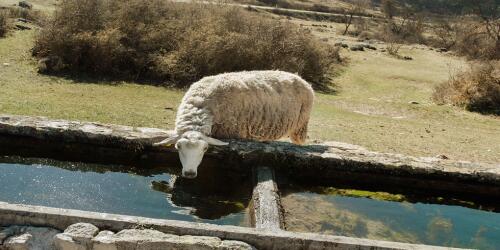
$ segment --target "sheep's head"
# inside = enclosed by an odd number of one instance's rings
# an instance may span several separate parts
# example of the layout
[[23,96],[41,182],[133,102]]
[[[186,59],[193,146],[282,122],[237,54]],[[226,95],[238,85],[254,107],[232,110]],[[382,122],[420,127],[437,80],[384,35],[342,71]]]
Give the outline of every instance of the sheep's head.
[[182,176],[188,178],[195,178],[197,175],[197,169],[203,158],[204,154],[207,150],[209,145],[215,145],[220,146],[227,145],[228,143],[209,137],[197,131],[188,131],[181,135],[177,135],[166,139],[158,143],[153,144],[156,146],[161,145],[170,145],[175,143],[175,147],[178,151],[180,160],[182,164]]

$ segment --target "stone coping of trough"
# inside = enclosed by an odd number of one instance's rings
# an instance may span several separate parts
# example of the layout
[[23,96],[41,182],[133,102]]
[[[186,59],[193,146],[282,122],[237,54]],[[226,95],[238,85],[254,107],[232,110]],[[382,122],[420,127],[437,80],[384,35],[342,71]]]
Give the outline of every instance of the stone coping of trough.
[[[307,176],[307,170],[311,168],[312,175],[319,169],[323,172],[322,176],[328,176],[331,170],[338,171],[368,173],[376,173],[384,175],[407,176],[419,177],[426,176],[445,178],[452,180],[464,180],[483,184],[487,183],[500,187],[500,163],[495,164],[448,160],[432,157],[415,157],[398,154],[382,153],[370,151],[362,147],[339,142],[330,141],[302,146],[280,141],[274,142],[261,142],[238,140],[229,140],[229,146],[223,147],[212,147],[206,155],[219,155],[221,159],[234,158],[254,164],[264,164],[292,171],[297,168]],[[41,117],[0,114],[0,135],[19,136],[54,141],[95,145],[141,152],[175,152],[174,147],[153,147],[152,143],[170,136],[174,132],[155,128],[146,128],[88,122],[60,120]],[[231,164],[231,167],[238,168],[238,164]]]
[[379,249],[452,249],[443,247],[374,240],[309,233],[301,233],[278,230],[267,230],[235,226],[217,225],[212,224],[160,219],[94,212],[38,206],[13,204],[0,202],[0,226],[21,225],[50,227],[63,231],[70,225],[81,222],[93,224],[101,230],[119,231],[125,229],[137,228],[152,229],[171,234],[182,235],[213,236],[226,240],[236,240],[245,242],[254,246],[258,249],[366,249],[374,250]]

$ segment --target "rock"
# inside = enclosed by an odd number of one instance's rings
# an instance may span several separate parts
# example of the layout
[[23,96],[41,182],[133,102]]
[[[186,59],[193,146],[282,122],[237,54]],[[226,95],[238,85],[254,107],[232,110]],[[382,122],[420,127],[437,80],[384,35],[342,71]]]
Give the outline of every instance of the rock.
[[10,63],[3,63],[2,65],[6,67],[10,66]]
[[54,238],[54,240],[55,248],[59,250],[86,250],[87,246],[78,242],[74,241],[71,237],[63,233],[61,234],[57,234]]
[[114,233],[110,231],[100,231],[98,235],[93,238],[92,243],[93,250],[116,250],[117,248],[114,239],[113,240]]
[[446,48],[439,48],[435,50],[440,53],[448,52],[448,49]]
[[350,47],[346,44],[341,42],[338,42],[333,45],[337,47],[347,48]]
[[243,242],[235,241],[224,241],[217,237],[201,236],[188,236],[190,235],[179,236],[170,234],[166,234],[155,230],[147,229],[126,229],[114,234],[111,232],[102,232],[93,239],[93,250],[100,250],[131,249],[129,250],[140,249],[229,249],[233,250],[244,249],[254,249],[253,247]]
[[358,45],[351,46],[350,49],[352,51],[364,51],[364,47],[365,48],[363,45],[357,44]]
[[84,241],[92,238],[98,234],[99,230],[97,227],[89,223],[77,223],[69,226],[64,232],[64,234],[68,235],[75,239],[79,241]]
[[403,60],[413,60],[413,58],[409,56],[405,56],[404,55]]
[[20,1],[18,4],[19,7],[27,9],[32,9],[33,5],[27,1]]
[[[51,228],[41,227],[17,226],[11,226],[4,229],[0,234],[0,244],[3,240],[3,245],[6,249],[10,250],[33,249],[46,250],[50,250],[54,249],[53,239],[55,235],[59,233],[59,231]],[[3,249],[1,244],[0,249]]]
[[411,101],[407,104],[419,104],[419,102],[415,101]]
[[377,48],[372,45],[368,44],[363,44],[364,47],[371,50],[377,50]]
[[246,243],[239,241],[228,240],[224,240],[220,246],[219,245],[219,249],[229,250],[246,249],[251,250],[249,249],[254,249],[253,247]]
[[92,241],[93,237],[97,235],[99,231],[97,227],[91,224],[87,223],[77,223],[69,226],[63,233],[56,235],[54,239],[57,249],[66,250],[74,249],[75,250],[80,250],[88,249],[92,245]]
[[41,73],[48,73],[60,71],[64,66],[64,65],[60,57],[54,56],[48,56],[50,57],[45,57],[39,60],[38,63],[38,71]]
[[8,249],[11,250],[26,250],[30,249],[29,245],[29,241],[31,240],[33,236],[29,233],[25,233],[17,236],[13,236],[4,241],[3,245]]
[[29,23],[30,21],[24,18],[18,18],[17,21],[20,22],[25,23]]
[[21,24],[17,24],[15,25],[16,29],[21,30],[31,30],[32,28]]
[[436,158],[443,159],[448,159],[450,158],[443,154],[439,154],[441,155],[437,155]]

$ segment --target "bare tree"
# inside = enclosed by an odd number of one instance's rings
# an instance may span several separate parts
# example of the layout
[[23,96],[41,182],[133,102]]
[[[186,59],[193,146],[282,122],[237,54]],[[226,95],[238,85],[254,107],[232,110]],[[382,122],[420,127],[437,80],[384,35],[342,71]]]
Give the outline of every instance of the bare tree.
[[382,0],[381,5],[381,9],[383,13],[384,13],[387,19],[392,19],[396,14],[397,16],[397,8],[396,4],[394,0]]
[[352,24],[355,17],[358,18],[363,18],[362,15],[364,15],[369,5],[369,0],[351,0],[351,5],[347,8],[343,10],[343,20],[345,25],[345,29],[343,33],[343,36],[347,34],[349,29]]
[[495,51],[493,51],[494,55],[491,56],[498,58],[500,55],[500,6],[493,0],[482,0],[474,7],[473,11],[480,19],[481,25],[484,30],[485,35],[494,42],[495,46]]

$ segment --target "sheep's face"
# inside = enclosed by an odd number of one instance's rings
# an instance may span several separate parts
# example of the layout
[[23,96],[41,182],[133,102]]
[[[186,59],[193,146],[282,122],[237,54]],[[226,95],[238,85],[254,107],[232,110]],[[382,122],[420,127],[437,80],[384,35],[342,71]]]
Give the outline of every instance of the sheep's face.
[[183,167],[182,170],[182,176],[188,178],[195,178],[197,175],[197,169],[201,162],[203,158],[204,154],[207,150],[209,144],[203,138],[203,136],[200,132],[191,131],[183,134],[181,138],[176,142],[175,146],[179,153],[179,157]]
[[174,136],[163,141],[155,144],[155,145],[159,145],[170,144],[175,143],[175,147],[178,151],[180,160],[182,164],[182,176],[188,178],[195,178],[197,175],[197,169],[201,162],[203,158],[204,154],[207,150],[209,145],[216,145],[221,146],[229,144],[219,140],[209,137],[197,131],[188,131],[181,135]]

